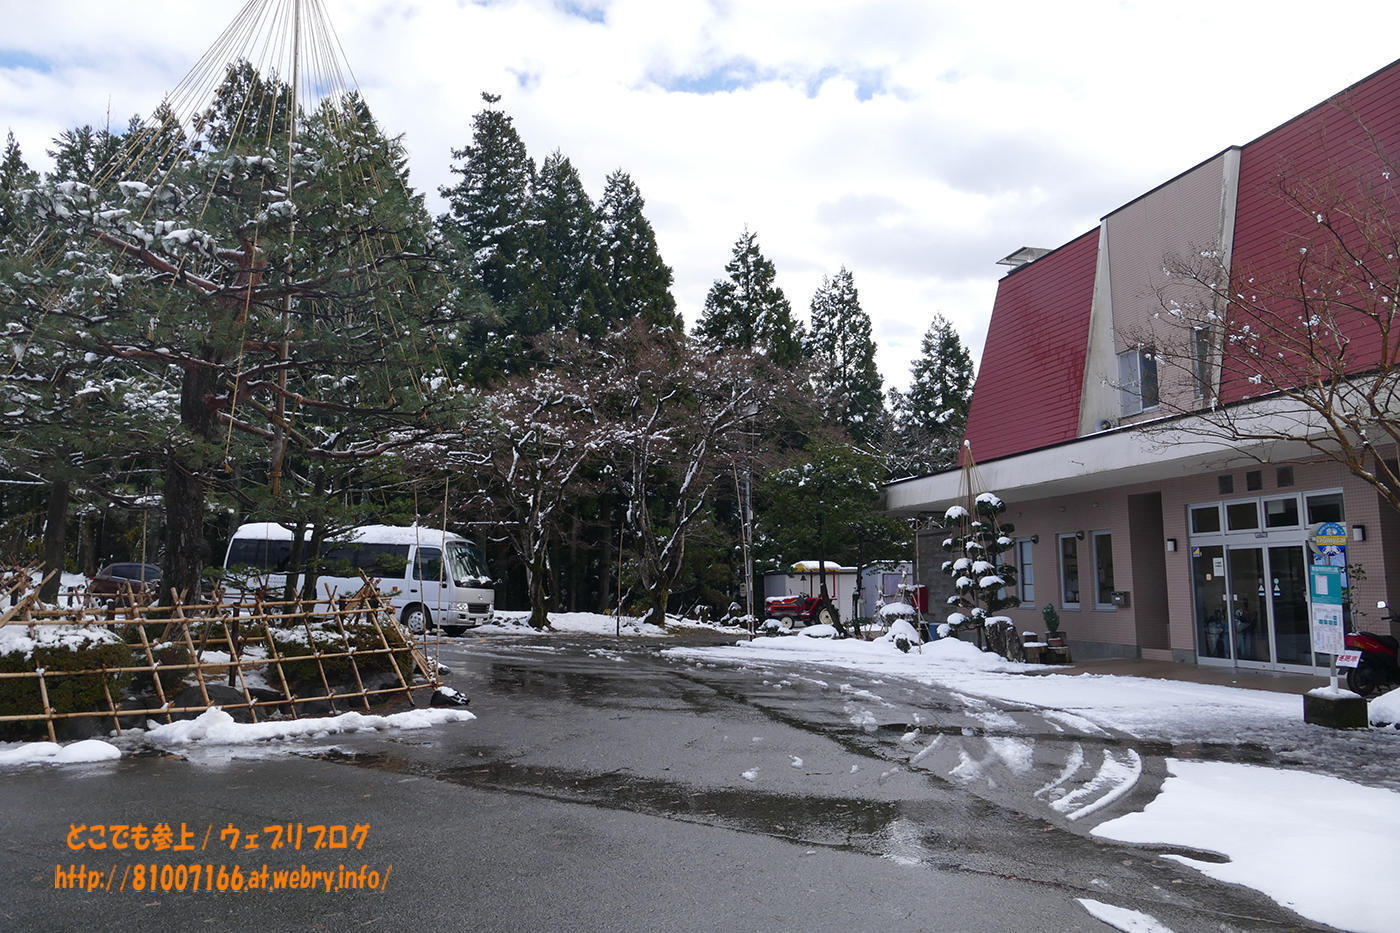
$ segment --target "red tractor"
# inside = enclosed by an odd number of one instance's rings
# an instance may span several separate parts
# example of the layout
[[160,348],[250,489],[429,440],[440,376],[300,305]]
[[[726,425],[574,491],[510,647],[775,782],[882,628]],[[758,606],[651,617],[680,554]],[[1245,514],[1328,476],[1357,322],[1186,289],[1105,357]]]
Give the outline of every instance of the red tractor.
[[[797,594],[767,597],[764,604],[764,619],[776,621],[781,629],[786,631],[798,626],[825,624],[841,629],[840,615],[834,603],[827,594],[825,580],[821,580],[818,592],[809,591],[807,595]],[[805,575],[808,569],[804,562],[794,565],[794,572],[802,571]],[[810,576],[820,578],[820,574],[811,572]],[[828,563],[827,568],[834,566]]]

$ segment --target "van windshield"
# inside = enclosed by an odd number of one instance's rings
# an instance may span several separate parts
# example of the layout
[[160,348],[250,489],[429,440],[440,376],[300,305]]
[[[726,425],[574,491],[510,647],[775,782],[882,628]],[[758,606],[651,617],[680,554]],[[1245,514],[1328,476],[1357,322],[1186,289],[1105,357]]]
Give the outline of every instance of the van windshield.
[[467,585],[489,585],[489,572],[484,557],[478,548],[469,544],[455,544],[448,547],[448,560],[452,578],[454,582]]

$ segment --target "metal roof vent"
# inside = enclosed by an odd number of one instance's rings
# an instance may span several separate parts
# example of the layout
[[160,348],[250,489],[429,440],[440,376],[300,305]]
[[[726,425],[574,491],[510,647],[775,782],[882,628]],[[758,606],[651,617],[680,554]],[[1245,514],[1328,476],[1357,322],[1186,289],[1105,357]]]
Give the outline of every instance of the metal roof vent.
[[1023,266],[1053,251],[1046,248],[1024,246],[996,262],[996,264],[1016,268]]

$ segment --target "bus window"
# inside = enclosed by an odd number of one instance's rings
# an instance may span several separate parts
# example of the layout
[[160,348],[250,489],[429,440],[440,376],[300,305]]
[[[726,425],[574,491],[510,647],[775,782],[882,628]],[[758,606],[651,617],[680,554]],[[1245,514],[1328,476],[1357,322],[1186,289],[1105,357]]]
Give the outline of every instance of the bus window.
[[283,571],[291,550],[291,542],[286,540],[244,539],[235,538],[231,543],[226,566],[231,570],[241,570],[254,572]]
[[419,546],[414,568],[414,578],[421,580],[434,581],[442,581],[442,552],[440,548]]
[[359,550],[357,557],[357,567],[365,572],[367,576],[379,578],[400,579],[404,578],[409,549],[409,545],[387,544],[364,544]]

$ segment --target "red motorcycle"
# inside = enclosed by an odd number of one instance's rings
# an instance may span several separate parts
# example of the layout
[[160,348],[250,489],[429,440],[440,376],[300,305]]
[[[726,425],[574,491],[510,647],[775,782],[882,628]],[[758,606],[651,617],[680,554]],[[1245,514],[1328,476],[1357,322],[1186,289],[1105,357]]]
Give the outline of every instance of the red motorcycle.
[[[1361,696],[1368,697],[1400,684],[1400,664],[1396,661],[1399,647],[1395,636],[1364,632],[1345,634],[1345,646],[1348,653],[1360,653],[1352,656],[1356,663],[1347,672],[1346,681],[1348,689]],[[1339,656],[1339,664],[1346,664],[1345,656]]]

